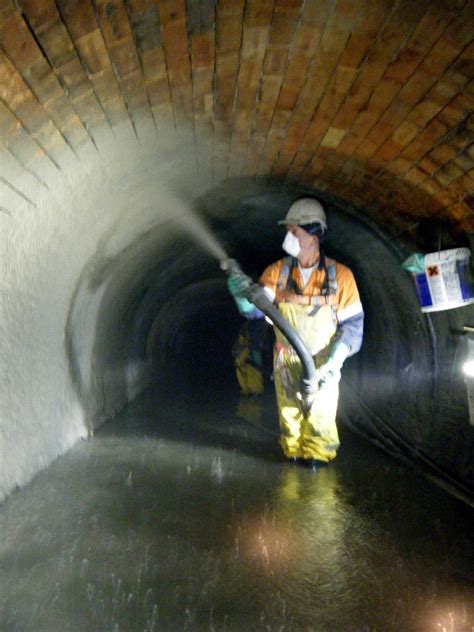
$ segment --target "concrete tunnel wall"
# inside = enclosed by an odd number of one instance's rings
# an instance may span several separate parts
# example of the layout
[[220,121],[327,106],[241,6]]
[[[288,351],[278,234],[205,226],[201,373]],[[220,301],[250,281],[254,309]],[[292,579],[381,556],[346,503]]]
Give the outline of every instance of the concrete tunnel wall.
[[[4,247],[0,251],[3,290],[0,294],[0,333],[1,375],[0,414],[3,446],[0,479],[0,499],[29,482],[33,476],[161,377],[170,335],[194,330],[198,341],[212,336],[209,315],[223,323],[207,345],[177,347],[181,362],[210,362],[204,348],[215,348],[214,360],[229,358],[229,333],[237,328],[240,319],[227,293],[217,261],[188,235],[194,223],[186,210],[190,203],[206,216],[228,253],[240,262],[255,279],[266,264],[280,256],[281,232],[276,224],[297,192],[278,183],[252,184],[242,179],[219,186],[195,175],[181,153],[172,153],[135,145],[132,138],[124,138],[99,154],[93,154],[73,167],[51,192],[38,199],[35,213],[26,205],[13,217],[1,215]],[[363,350],[346,364],[340,411],[352,426],[390,451],[424,464],[454,489],[466,493],[472,492],[474,428],[470,426],[466,387],[460,372],[461,351],[456,329],[473,322],[471,306],[426,317],[420,313],[411,279],[400,267],[401,260],[410,251],[407,244],[394,245],[355,208],[327,194],[319,194],[328,206],[330,229],[328,252],[350,266],[356,275],[366,312],[366,332]]]

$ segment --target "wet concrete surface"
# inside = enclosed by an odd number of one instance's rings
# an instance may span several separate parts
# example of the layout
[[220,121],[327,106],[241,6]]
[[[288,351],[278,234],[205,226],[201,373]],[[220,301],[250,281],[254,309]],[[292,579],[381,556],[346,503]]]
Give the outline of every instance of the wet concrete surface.
[[199,395],[173,402],[163,394],[146,393],[88,441],[82,442],[21,491],[14,493],[0,508],[0,631],[7,632],[202,630],[343,631],[407,630],[461,632],[474,630],[473,509],[341,427],[342,446],[337,461],[316,473],[284,463],[277,444],[276,413],[272,393],[261,400],[239,400],[235,393],[211,400]]

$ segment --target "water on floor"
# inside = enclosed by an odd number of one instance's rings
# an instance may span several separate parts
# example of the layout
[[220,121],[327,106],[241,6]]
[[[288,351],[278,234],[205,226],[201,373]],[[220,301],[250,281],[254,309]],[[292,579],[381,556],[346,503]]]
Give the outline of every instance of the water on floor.
[[336,463],[316,473],[284,463],[279,453],[273,398],[239,400],[236,394],[211,400],[196,395],[176,402],[162,394],[147,393],[91,439],[81,443],[0,507],[0,631],[5,632],[104,632],[176,630],[363,631],[409,630],[458,632],[474,631],[473,520],[472,509],[347,431],[341,431],[342,446]]

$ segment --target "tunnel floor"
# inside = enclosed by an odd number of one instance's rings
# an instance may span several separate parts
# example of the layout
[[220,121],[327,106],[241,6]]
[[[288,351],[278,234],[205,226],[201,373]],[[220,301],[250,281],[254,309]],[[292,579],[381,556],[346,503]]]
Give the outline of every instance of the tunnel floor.
[[273,396],[267,393],[263,402],[228,395],[209,401],[199,395],[173,402],[162,393],[145,393],[90,440],[82,442],[21,491],[14,493],[0,508],[0,628],[1,632],[204,630],[347,630],[354,631],[419,630],[474,631],[473,516],[472,509],[342,427],[342,445],[337,461],[316,473],[283,462],[278,449]]

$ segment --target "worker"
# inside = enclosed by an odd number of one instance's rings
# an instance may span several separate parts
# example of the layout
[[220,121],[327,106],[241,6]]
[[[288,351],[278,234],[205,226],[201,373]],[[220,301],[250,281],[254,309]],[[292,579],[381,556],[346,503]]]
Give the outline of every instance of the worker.
[[[288,256],[272,264],[265,269],[259,281],[268,297],[275,303],[282,314],[299,334],[312,354],[315,363],[318,390],[310,411],[305,410],[301,396],[302,365],[298,356],[280,331],[275,327],[274,366],[274,378],[281,434],[280,443],[285,456],[293,462],[308,464],[314,469],[331,461],[336,457],[339,444],[336,417],[341,369],[345,360],[359,350],[362,345],[364,314],[354,276],[349,268],[327,257],[323,247],[327,232],[327,221],[324,209],[318,200],[306,197],[296,201],[291,205],[285,218],[278,223],[285,225],[287,231],[282,246]],[[262,318],[263,314],[242,294],[248,285],[248,279],[242,275],[234,274],[228,280],[228,286],[241,314],[248,319]]]
[[246,396],[259,396],[263,394],[264,390],[264,380],[263,349],[266,323],[264,319],[260,318],[255,318],[246,320],[246,321],[239,331],[238,337],[233,349],[234,362],[241,395]]

